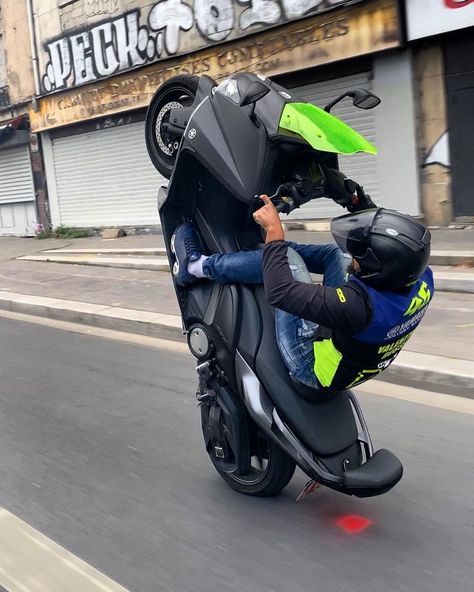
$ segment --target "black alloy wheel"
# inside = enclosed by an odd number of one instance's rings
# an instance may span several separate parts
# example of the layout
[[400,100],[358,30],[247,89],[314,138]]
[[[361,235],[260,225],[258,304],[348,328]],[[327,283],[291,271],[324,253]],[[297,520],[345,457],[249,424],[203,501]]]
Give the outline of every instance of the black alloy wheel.
[[[243,494],[261,497],[276,496],[287,486],[293,475],[297,464],[283,451],[263,432],[252,422],[251,426],[253,430],[250,457],[250,471],[244,475],[240,475],[235,467],[227,461],[232,459],[232,452],[229,447],[229,442],[226,436],[225,426],[220,437],[221,445],[215,444],[208,447],[208,453],[217,471],[231,488]],[[223,454],[227,457],[225,462],[218,456]]]
[[169,179],[172,173],[181,141],[181,137],[169,132],[164,129],[164,124],[169,123],[171,110],[190,106],[194,100],[199,82],[199,77],[191,75],[179,75],[170,79],[160,86],[153,97],[148,108],[145,124],[145,137],[148,153],[154,166],[165,178]]

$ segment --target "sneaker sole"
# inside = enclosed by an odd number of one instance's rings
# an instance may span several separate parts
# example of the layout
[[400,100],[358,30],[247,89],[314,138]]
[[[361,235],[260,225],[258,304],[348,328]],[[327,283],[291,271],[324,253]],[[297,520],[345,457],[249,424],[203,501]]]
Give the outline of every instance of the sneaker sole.
[[176,255],[175,248],[175,234],[173,234],[171,238],[170,245],[170,249],[173,255]]

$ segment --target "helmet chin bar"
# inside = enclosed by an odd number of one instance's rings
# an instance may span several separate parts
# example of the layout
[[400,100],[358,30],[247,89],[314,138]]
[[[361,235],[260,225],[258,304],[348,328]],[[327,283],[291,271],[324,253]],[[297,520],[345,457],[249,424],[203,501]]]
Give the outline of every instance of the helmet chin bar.
[[382,266],[379,260],[370,247],[368,247],[365,253],[362,257],[353,256],[361,268],[359,274],[357,275],[360,279],[364,279],[377,278],[382,269]]

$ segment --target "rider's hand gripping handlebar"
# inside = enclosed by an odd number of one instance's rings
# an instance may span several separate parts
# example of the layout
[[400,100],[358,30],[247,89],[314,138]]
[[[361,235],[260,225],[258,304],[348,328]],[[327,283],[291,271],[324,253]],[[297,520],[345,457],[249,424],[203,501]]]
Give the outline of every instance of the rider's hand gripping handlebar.
[[271,200],[278,212],[289,214],[290,212],[311,200],[325,195],[325,190],[323,186],[314,184],[310,181],[306,180],[302,180],[295,183],[285,183],[280,185],[277,189],[274,195],[270,196]]

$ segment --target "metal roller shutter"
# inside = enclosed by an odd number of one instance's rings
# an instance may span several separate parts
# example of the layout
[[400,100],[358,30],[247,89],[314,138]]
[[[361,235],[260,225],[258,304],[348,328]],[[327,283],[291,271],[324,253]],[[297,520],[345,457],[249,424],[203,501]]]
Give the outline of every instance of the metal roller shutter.
[[[353,88],[364,88],[370,91],[372,87],[370,72],[365,72],[331,80],[293,88],[293,94],[299,96],[306,101],[311,102],[322,107],[346,91]],[[362,185],[378,204],[378,190],[377,157],[369,154],[355,154],[355,155],[339,157],[341,171]],[[376,144],[376,136],[374,116],[373,110],[362,110],[353,106],[350,98],[343,100],[332,109],[331,113],[338,117],[363,135],[372,143]],[[328,199],[321,199],[312,201],[291,214],[291,218],[304,218],[308,219],[325,218],[331,218],[344,213],[340,206]]]
[[67,226],[97,227],[104,226],[138,226],[159,224],[157,205],[158,187],[166,181],[156,170],[151,163],[146,149],[144,137],[144,122],[130,124],[71,136],[53,139],[52,144],[60,223]]
[[36,223],[35,193],[28,146],[24,145],[15,148],[11,148],[0,151],[0,235],[33,235]]

